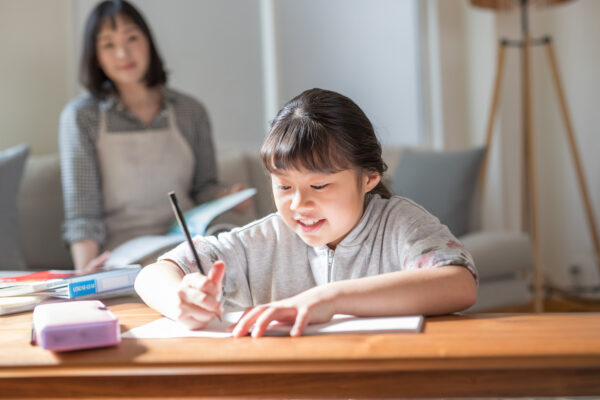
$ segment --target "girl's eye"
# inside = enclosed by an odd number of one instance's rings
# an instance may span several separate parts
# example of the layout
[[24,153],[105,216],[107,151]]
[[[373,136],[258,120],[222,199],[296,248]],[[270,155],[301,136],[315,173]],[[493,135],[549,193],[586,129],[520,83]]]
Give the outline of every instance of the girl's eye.
[[105,49],[109,49],[113,47],[113,43],[106,43],[100,46],[102,47],[100,48]]
[[131,36],[127,39],[131,42],[135,41],[139,38],[138,37],[137,35],[132,35],[134,36]]
[[322,189],[328,186],[328,184],[324,184],[322,185],[311,185],[312,188],[318,190]]
[[290,189],[290,186],[284,185],[279,185],[277,186],[278,190],[284,191]]

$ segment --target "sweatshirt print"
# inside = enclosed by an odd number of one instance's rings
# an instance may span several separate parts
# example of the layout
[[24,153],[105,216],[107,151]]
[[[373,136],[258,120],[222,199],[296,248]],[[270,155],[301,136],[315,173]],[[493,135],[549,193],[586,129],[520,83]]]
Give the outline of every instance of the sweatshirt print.
[[[312,247],[303,242],[291,228],[287,227],[279,214],[274,213],[247,225],[218,235],[206,237],[197,236],[192,239],[206,273],[216,260],[223,260],[226,266],[223,293],[226,307],[248,307],[271,302],[294,296],[315,286],[331,282],[364,277],[405,270],[458,265],[468,269],[478,282],[478,275],[471,255],[439,220],[411,200],[398,196],[385,200],[378,195],[367,195],[364,215],[352,231],[332,250],[326,246]],[[158,258],[175,262],[186,274],[200,271],[186,241]]]

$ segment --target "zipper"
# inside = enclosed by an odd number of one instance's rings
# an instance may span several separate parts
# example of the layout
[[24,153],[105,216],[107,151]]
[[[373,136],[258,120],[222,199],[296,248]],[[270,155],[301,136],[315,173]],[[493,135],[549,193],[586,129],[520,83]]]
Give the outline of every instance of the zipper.
[[333,270],[333,266],[334,250],[333,250],[329,248],[327,250],[327,255],[328,275],[328,283],[332,282],[333,280],[333,275],[332,277]]

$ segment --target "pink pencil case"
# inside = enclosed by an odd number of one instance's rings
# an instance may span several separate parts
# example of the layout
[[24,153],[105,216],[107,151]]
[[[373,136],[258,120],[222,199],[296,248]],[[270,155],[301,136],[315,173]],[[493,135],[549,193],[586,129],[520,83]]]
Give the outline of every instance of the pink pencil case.
[[83,300],[43,304],[36,306],[33,313],[33,321],[32,342],[43,348],[57,352],[109,346],[118,344],[121,340],[118,320],[100,300]]

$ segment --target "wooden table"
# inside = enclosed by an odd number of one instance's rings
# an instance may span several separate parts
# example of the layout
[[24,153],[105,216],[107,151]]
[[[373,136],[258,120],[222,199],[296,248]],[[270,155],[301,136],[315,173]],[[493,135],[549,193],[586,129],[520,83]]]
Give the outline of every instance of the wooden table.
[[[0,398],[193,398],[200,397],[223,398],[273,398],[342,397],[361,398],[527,396],[600,395],[600,313],[524,314],[498,314],[434,317],[426,319],[424,332],[420,334],[353,335],[292,338],[268,338],[214,339],[200,338],[140,340],[125,339],[116,347],[56,354],[28,345],[31,313],[0,317]],[[124,331],[158,318],[157,314],[135,299],[105,301],[118,317]]]

